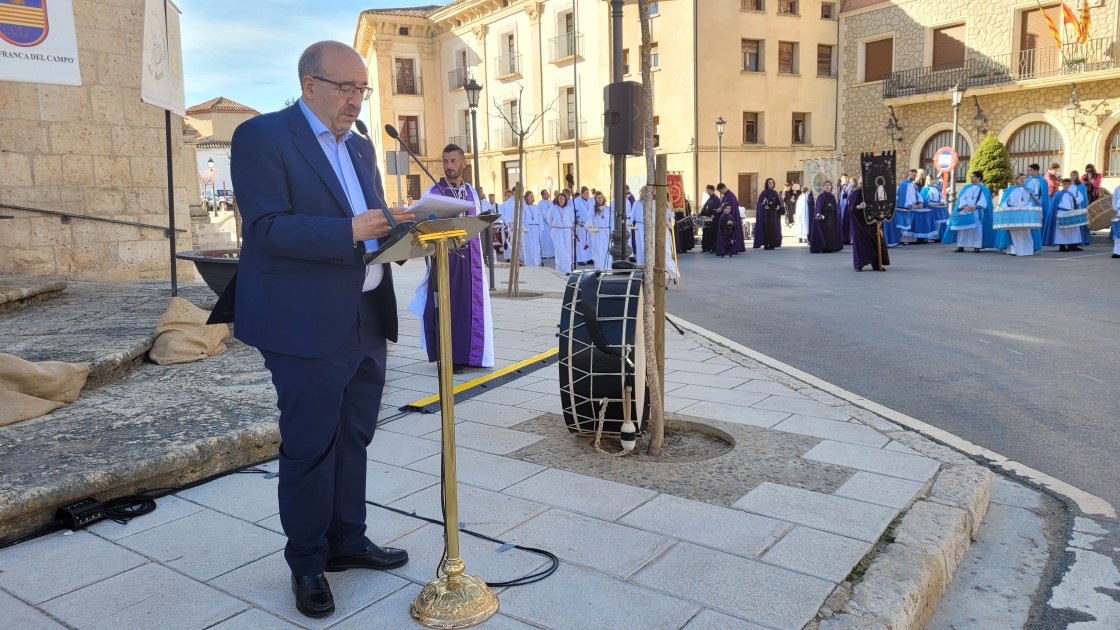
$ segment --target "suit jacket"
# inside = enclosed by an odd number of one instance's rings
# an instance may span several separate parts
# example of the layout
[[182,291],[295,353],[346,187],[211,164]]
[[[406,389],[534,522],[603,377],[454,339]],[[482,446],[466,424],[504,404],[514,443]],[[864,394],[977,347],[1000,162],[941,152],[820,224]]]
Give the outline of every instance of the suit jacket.
[[[350,204],[333,170],[297,103],[283,110],[255,117],[241,124],[233,134],[230,169],[243,219],[243,241],[237,274],[217,303],[211,320],[235,322],[235,336],[247,344],[273,352],[309,358],[322,358],[336,352],[358,327],[362,336],[381,335],[394,343],[397,338],[397,308],[390,267],[385,263],[383,281],[374,291],[361,292],[365,276],[364,247],[353,247]],[[372,145],[355,133],[346,144],[369,209],[383,208],[383,188]]]

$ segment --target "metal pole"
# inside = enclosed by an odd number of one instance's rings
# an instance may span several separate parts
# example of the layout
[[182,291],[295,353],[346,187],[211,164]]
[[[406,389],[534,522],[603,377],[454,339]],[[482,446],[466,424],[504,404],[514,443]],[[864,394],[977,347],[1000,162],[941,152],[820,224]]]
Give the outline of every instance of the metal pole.
[[[473,184],[477,195],[480,178],[479,150],[477,128],[477,107],[470,107],[472,126],[472,148],[473,158]],[[488,268],[490,289],[495,285],[493,234],[491,227],[487,226],[483,233],[482,243],[485,250],[485,258]],[[479,203],[483,203],[480,198]]]
[[579,0],[573,0],[572,14],[573,18],[573,30],[571,34],[572,39],[573,53],[572,65],[573,71],[574,113],[573,145],[574,155],[574,171],[573,193],[578,192],[581,180],[580,176],[579,143],[579,125],[580,115],[579,104],[580,100],[577,45],[579,29],[577,12]]
[[[958,137],[958,117],[960,104],[954,95],[953,114],[953,132],[952,145],[955,153],[959,156]],[[950,174],[950,197],[947,202],[947,206],[951,212],[955,204],[957,190],[955,172],[955,165]]]
[[718,182],[723,182],[722,173],[722,133],[717,133],[717,176]]
[[[614,180],[613,191],[615,230],[614,235],[615,243],[612,249],[612,254],[617,254],[614,258],[615,262],[625,261],[629,259],[628,244],[628,229],[626,217],[625,181],[626,171],[626,155],[612,155],[612,164]],[[623,41],[622,37],[623,27],[623,0],[611,0],[612,34],[612,82],[618,83],[623,81]]]

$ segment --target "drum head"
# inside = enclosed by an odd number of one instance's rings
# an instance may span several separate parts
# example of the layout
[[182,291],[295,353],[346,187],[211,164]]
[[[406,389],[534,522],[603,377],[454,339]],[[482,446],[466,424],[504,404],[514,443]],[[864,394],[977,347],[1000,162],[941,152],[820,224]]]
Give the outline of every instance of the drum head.
[[[618,435],[622,424],[624,389],[629,385],[632,389],[630,416],[640,433],[645,431],[649,413],[645,374],[645,353],[642,310],[642,270],[620,270],[616,271],[583,271],[570,274],[562,307],[559,352],[561,400],[565,423],[571,433],[583,435],[595,435],[601,409],[605,408],[604,435]],[[585,288],[593,290],[595,295],[584,296]]]
[[1088,206],[1089,228],[1095,231],[1097,230],[1110,229],[1112,220],[1118,215],[1116,209],[1112,208],[1111,196],[1102,196]]

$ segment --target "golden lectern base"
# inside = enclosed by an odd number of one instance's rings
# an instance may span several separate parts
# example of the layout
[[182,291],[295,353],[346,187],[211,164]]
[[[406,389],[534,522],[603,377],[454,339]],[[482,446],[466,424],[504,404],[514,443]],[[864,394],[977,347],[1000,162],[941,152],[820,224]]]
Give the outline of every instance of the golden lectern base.
[[443,576],[427,584],[411,604],[410,611],[411,617],[417,622],[430,628],[445,629],[465,628],[481,624],[497,612],[499,605],[498,599],[481,579],[469,575],[461,574],[455,580],[453,587],[449,576]]

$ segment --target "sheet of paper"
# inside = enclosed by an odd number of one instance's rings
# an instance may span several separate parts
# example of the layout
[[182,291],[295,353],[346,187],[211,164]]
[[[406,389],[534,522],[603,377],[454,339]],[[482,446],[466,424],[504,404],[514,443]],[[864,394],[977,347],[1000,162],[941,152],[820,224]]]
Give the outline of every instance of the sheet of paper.
[[437,195],[430,195],[426,193],[410,208],[414,212],[417,222],[433,219],[453,218],[467,213],[476,206],[473,201],[465,200]]

